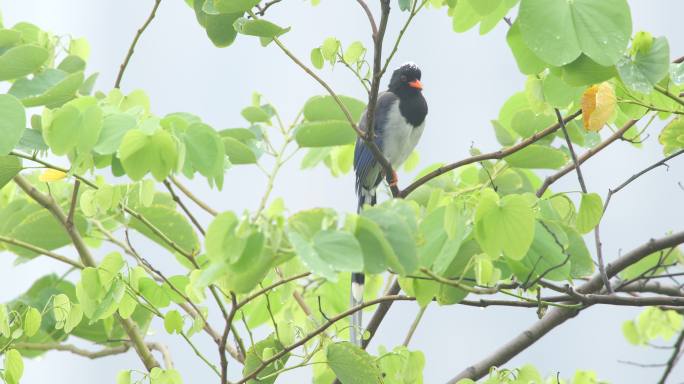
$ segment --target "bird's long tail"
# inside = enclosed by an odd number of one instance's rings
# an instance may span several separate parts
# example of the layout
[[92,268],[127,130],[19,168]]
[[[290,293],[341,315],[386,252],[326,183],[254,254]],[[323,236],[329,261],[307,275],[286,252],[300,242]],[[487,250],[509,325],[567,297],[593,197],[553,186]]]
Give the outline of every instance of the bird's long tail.
[[[363,298],[365,278],[364,273],[352,273],[351,278],[350,304],[352,308],[363,303]],[[351,317],[350,341],[358,346],[362,345],[363,328],[362,317],[362,311],[355,311]],[[365,204],[374,205],[376,204],[376,195],[375,190],[369,190],[362,187],[359,190],[357,213],[360,213]]]

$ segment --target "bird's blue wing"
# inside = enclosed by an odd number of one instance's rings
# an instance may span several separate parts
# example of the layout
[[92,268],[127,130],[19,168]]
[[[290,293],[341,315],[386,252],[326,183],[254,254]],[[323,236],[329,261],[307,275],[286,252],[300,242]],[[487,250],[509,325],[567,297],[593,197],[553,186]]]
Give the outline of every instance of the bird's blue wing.
[[[374,191],[382,179],[382,167],[376,160],[372,152],[365,144],[361,138],[357,138],[354,156],[354,167],[356,175],[356,192],[361,200],[363,191]],[[374,141],[381,151],[383,150],[383,141],[384,133],[388,120],[388,113],[393,104],[399,100],[393,92],[384,92],[379,95],[375,111],[374,128]],[[364,112],[359,123],[359,128],[366,133],[366,113]]]

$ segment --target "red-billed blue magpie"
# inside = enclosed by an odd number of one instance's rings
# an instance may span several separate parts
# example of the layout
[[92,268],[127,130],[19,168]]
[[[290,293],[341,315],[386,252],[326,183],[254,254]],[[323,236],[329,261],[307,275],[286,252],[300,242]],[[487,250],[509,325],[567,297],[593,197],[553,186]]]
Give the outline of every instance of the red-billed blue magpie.
[[[374,141],[394,170],[402,165],[415,148],[423,132],[428,108],[427,103],[422,93],[421,71],[414,63],[407,63],[394,71],[387,90],[378,95],[374,119]],[[382,166],[361,138],[357,138],[354,156],[354,168],[356,176],[356,192],[358,199],[358,213],[365,204],[376,205],[376,188],[385,177],[391,187],[397,184],[396,172],[387,176]],[[355,306],[363,302],[363,286],[365,278],[363,273],[352,273],[351,305]],[[361,311],[357,311],[352,317],[351,332],[351,341],[361,346],[362,324]],[[366,112],[364,112],[358,126],[363,132],[367,132],[366,121]]]

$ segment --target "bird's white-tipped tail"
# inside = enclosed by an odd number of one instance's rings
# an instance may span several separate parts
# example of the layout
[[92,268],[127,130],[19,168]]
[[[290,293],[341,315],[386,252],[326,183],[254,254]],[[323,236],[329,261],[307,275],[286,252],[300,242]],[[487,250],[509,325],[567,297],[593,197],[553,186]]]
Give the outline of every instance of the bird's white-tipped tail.
[[[352,276],[351,286],[350,303],[352,308],[362,304],[363,300],[364,283],[365,277],[363,273],[353,273]],[[352,343],[358,346],[362,346],[363,327],[362,318],[362,311],[360,310],[353,313],[351,317],[350,340]]]

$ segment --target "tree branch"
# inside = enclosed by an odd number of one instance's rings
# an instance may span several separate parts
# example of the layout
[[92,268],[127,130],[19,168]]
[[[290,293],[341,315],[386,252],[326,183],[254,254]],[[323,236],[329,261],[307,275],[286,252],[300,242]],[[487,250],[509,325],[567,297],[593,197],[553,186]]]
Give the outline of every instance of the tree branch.
[[[422,185],[435,178],[453,170],[469,164],[480,162],[486,160],[497,160],[502,159],[522,149],[555,132],[562,127],[557,123],[510,147],[493,152],[473,156],[439,168],[418,179],[401,191],[400,196],[405,198]],[[581,115],[581,111],[577,111],[567,117],[563,120],[566,124]]]
[[682,348],[682,344],[684,343],[684,331],[681,331],[674,346],[673,351],[671,356],[666,364],[666,367],[658,383],[659,384],[665,384],[667,379],[671,373],[678,359],[679,359]]
[[[43,351],[63,351],[68,352],[91,359],[96,359],[109,356],[126,353],[131,348],[130,344],[125,344],[120,346],[102,349],[98,351],[91,351],[83,349],[71,344],[66,344],[53,342],[43,343],[19,342],[13,344],[13,348],[20,350]],[[149,349],[158,351],[162,354],[166,369],[173,368],[173,363],[168,349],[165,345],[155,342],[145,343]]]
[[134,52],[136,46],[141,36],[147,28],[154,18],[161,2],[161,0],[154,0],[155,3],[150,14],[142,26],[137,32],[131,44],[123,62],[120,66],[120,69],[117,75],[115,83],[113,88],[120,88],[120,84],[122,80],[123,75]]
[[181,208],[186,215],[191,221],[200,233],[205,237],[205,231],[199,222],[192,213],[182,201],[177,194],[176,194],[168,180],[164,180],[163,183],[164,185],[171,195],[173,199]]
[[173,176],[169,176],[171,182],[184,194],[197,205],[208,213],[213,216],[217,216],[218,212],[206,204],[200,199],[195,196],[192,192]]
[[[544,318],[536,322],[529,328],[505,344],[491,355],[472,365],[451,379],[448,383],[456,383],[461,379],[468,378],[476,380],[486,375],[492,366],[501,366],[530,346],[546,334],[567,320],[577,315],[580,311],[564,308],[554,308],[547,313]],[[627,267],[639,261],[653,252],[676,246],[684,242],[684,232],[680,232],[658,239],[653,239],[615,260],[613,264],[607,264],[606,269],[607,275],[611,278]],[[585,283],[577,288],[576,292],[581,295],[586,295],[598,292],[603,288],[603,279],[600,274],[596,274]]]
[[372,13],[368,6],[364,0],[357,0],[357,2],[363,9],[369,20],[370,25],[371,27],[373,39],[375,39],[378,34],[378,30]]
[[275,361],[281,358],[293,350],[303,345],[307,342],[323,332],[336,323],[336,322],[346,318],[356,312],[362,310],[367,307],[391,301],[414,301],[415,297],[411,297],[397,295],[385,296],[358,305],[331,318],[325,323],[298,341],[285,348],[262,362],[256,369],[235,384],[243,384],[253,379],[255,379],[260,372]]
[[70,265],[76,268],[81,269],[85,267],[79,262],[53,252],[33,245],[14,238],[11,238],[0,235],[0,242],[6,243],[21,247],[34,252],[41,254]]
[[[77,229],[73,226],[70,228],[66,225],[67,217],[53,198],[42,193],[34,187],[22,175],[16,175],[13,180],[26,194],[50,212],[65,228],[81,259],[82,264],[89,267],[96,267],[97,265],[89,249]],[[160,366],[145,343],[143,337],[140,333],[136,324],[131,319],[124,319],[117,315],[115,316],[128,335],[140,358],[148,371],[153,370],[151,369]]]
[[[631,120],[605,140],[597,145],[597,146],[587,151],[577,159],[577,163],[579,166],[596,154],[604,149],[615,141],[621,138],[627,130],[637,123],[638,120]],[[569,164],[569,165],[544,180],[543,184],[535,194],[540,198],[548,188],[559,179],[575,169],[575,164]]]

